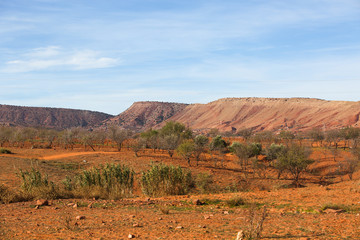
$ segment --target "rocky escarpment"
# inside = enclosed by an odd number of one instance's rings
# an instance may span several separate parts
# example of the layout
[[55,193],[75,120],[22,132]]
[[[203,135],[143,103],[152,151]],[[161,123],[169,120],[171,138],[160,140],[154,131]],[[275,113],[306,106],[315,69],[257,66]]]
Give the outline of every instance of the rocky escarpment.
[[41,127],[58,129],[62,129],[74,127],[91,127],[96,125],[113,116],[105,113],[83,110],[79,110],[59,108],[33,107],[28,107],[5,105],[0,105],[0,125],[21,126]]

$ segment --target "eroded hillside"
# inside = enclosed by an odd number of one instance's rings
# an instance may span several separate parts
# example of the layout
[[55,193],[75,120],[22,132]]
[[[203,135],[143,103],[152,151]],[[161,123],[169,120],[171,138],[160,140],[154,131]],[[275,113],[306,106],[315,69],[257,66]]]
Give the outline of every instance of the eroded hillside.
[[315,127],[323,127],[327,129],[336,128],[340,128],[346,126],[359,126],[360,103],[347,101],[329,101],[317,99],[297,98],[227,98],[204,104],[192,104],[188,106],[182,111],[170,119],[181,122],[194,129],[204,129],[217,128],[223,131],[228,131],[232,129],[252,128],[256,130],[278,130],[282,129],[299,130],[306,130]]

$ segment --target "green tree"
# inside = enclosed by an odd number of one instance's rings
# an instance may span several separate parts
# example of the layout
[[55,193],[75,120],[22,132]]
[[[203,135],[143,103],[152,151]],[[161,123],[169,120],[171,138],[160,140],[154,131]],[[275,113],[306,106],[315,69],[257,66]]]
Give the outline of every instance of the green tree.
[[313,160],[309,159],[310,153],[311,155],[311,150],[307,148],[297,145],[291,145],[282,153],[279,156],[276,163],[276,167],[280,170],[287,170],[293,176],[294,182],[297,186],[299,183],[300,175],[305,172],[310,164],[314,162]]
[[285,151],[285,146],[281,144],[277,144],[273,143],[271,145],[267,147],[265,151],[267,159],[271,161],[277,159],[279,155]]
[[238,157],[240,166],[244,170],[246,170],[246,166],[248,165],[248,160],[250,156],[250,153],[248,145],[246,144],[241,143],[237,142],[233,142],[231,146],[230,147],[230,151]]
[[258,156],[259,155],[262,153],[262,145],[259,143],[252,143],[248,145],[249,157],[254,157],[254,155],[257,160]]
[[200,159],[201,154],[203,154],[206,150],[206,148],[209,142],[209,140],[206,136],[202,135],[197,135],[194,140],[195,146],[195,150],[194,152],[197,163],[197,166]]
[[161,148],[161,149],[166,150],[171,158],[172,158],[175,150],[179,145],[180,141],[180,136],[175,134],[171,134],[169,135],[165,135],[160,137],[159,141]]
[[181,144],[180,144],[176,150],[178,154],[186,160],[187,160],[189,167],[190,165],[190,161],[193,154],[194,154],[195,148],[196,147],[193,140],[186,140]]
[[156,130],[150,129],[146,131],[140,134],[142,135],[140,135],[144,140],[145,138],[146,146],[147,147],[153,149],[154,153],[155,151],[155,150],[159,148],[159,132]]
[[[209,147],[210,149],[210,151],[218,151],[221,156],[222,162],[223,160],[223,154],[227,151],[227,147],[228,145],[226,141],[219,135],[215,137],[214,137],[210,143]],[[217,158],[213,158],[215,159],[215,168],[217,164]]]

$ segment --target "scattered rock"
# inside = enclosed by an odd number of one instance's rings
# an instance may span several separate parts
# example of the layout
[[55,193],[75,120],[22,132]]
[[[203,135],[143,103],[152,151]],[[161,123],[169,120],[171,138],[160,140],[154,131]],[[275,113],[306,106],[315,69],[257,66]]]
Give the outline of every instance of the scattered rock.
[[162,217],[159,217],[158,220],[162,220]]
[[142,226],[138,223],[134,223],[133,226],[134,227],[140,227]]
[[84,220],[85,218],[85,216],[81,215],[77,216],[76,215],[76,220]]
[[177,226],[176,229],[183,229],[183,227],[181,226]]
[[135,218],[135,215],[129,215],[129,218]]
[[128,237],[130,239],[135,238],[135,235],[131,234],[129,234]]
[[204,219],[210,219],[212,217],[210,215],[206,215],[205,214]]
[[49,204],[48,200],[44,199],[40,199],[36,201],[36,205],[39,206],[48,206]]
[[71,207],[76,208],[78,207],[78,204],[75,204]]
[[343,209],[333,209],[329,208],[323,211],[323,212],[327,214],[334,213],[336,214],[345,212],[345,210]]
[[92,204],[94,203],[90,203],[88,206],[88,208],[92,208]]
[[224,211],[223,214],[228,215],[230,213],[228,211]]

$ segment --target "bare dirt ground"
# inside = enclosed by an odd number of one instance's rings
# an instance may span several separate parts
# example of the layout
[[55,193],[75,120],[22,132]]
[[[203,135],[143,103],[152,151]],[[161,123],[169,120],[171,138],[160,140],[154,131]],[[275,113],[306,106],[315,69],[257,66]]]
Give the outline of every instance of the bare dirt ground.
[[[246,186],[248,190],[233,193],[223,190],[238,180],[241,174],[234,156],[225,156],[224,166],[216,168],[208,155],[197,167],[194,161],[190,167],[193,175],[206,172],[214,176],[214,183],[220,190],[215,194],[200,194],[196,192],[183,196],[173,196],[158,198],[148,198],[142,194],[138,181],[135,182],[134,197],[115,201],[87,199],[63,199],[50,201],[50,206],[35,207],[35,201],[6,204],[0,204],[0,239],[129,239],[129,234],[136,239],[235,239],[238,231],[246,229],[249,225],[249,205],[253,203],[260,207],[267,206],[268,216],[265,221],[262,239],[360,239],[360,173],[355,173],[352,182],[345,176],[331,179],[328,186],[318,184],[320,177],[307,175],[303,180],[304,188],[284,188],[283,186],[292,182],[288,179],[277,180],[274,174],[269,172],[264,180],[254,175]],[[101,149],[94,153],[80,148],[72,150],[54,149],[28,149],[10,148],[14,155],[0,155],[0,183],[15,188],[20,184],[16,174],[20,169],[37,168],[49,175],[49,179],[55,182],[61,182],[65,177],[92,166],[108,163],[119,163],[128,165],[136,171],[136,180],[141,176],[141,172],[148,169],[151,162],[174,164],[188,167],[187,162],[176,156],[170,159],[165,152],[155,152],[149,151],[141,152],[139,157],[135,157],[133,153],[126,149],[116,153],[113,149]],[[226,204],[227,199],[242,197],[248,204],[238,207],[231,207]],[[315,153],[315,158],[324,159],[317,164],[334,164],[324,151],[320,150]],[[328,209],[324,206],[339,206],[343,211]],[[201,205],[194,204],[196,198],[207,204]]]

